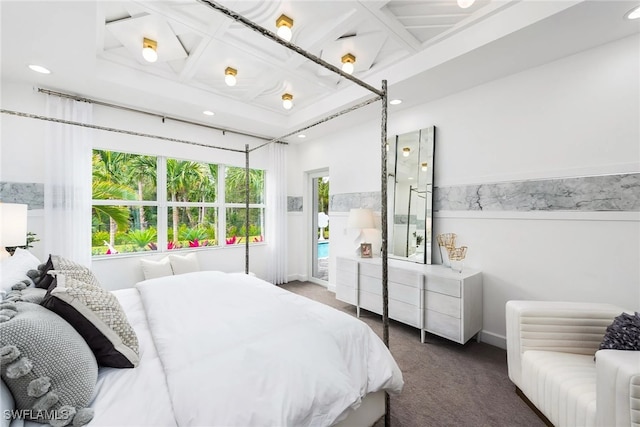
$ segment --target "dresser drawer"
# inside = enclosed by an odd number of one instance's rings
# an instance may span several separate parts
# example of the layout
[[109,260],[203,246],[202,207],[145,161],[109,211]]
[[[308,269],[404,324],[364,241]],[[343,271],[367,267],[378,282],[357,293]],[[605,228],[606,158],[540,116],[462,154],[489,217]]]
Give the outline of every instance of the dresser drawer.
[[342,285],[338,285],[336,288],[336,299],[355,305],[357,305],[357,290],[352,287]]
[[[414,287],[420,287],[422,273],[410,270],[393,267],[388,267],[388,281],[399,283]],[[380,281],[382,280],[382,267],[376,264],[360,263],[360,275],[374,278]]]
[[[388,281],[388,294],[390,299],[393,299],[417,306],[419,306],[421,289],[416,286],[411,286],[405,283],[399,283],[392,281]],[[378,295],[382,298],[382,283],[381,279],[375,278],[368,276],[360,276],[359,290]],[[340,284],[339,279],[337,284]]]
[[[420,313],[419,308],[414,305],[409,304],[393,299],[389,299],[389,318],[396,320],[414,327],[419,327]],[[367,292],[360,292],[360,307],[378,314],[382,315],[382,299],[380,295]]]
[[427,291],[425,294],[425,302],[424,306],[429,310],[441,313],[456,318],[461,318],[461,299],[459,298],[434,292]]
[[443,337],[451,339],[457,342],[460,342],[460,319],[430,310],[426,310],[425,317],[425,329],[430,332]]
[[374,278],[381,280],[382,276],[382,269],[381,265],[362,262],[364,263],[360,263],[360,276],[366,276]]
[[339,270],[350,273],[355,274],[357,274],[358,268],[358,262],[354,260],[343,258],[337,257],[336,260],[336,269]]
[[456,297],[461,297],[461,280],[452,279],[436,276],[429,275],[425,278],[426,282],[425,284],[426,290],[443,294],[450,295]]
[[336,273],[336,283],[337,287],[344,286],[355,288],[357,287],[357,283],[358,277],[356,273],[346,272],[339,269]]

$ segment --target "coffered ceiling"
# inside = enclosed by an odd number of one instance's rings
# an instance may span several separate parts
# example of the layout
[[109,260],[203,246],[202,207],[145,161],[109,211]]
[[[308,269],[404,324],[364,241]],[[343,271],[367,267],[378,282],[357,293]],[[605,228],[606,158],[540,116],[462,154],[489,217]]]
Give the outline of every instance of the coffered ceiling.
[[[281,135],[370,96],[366,90],[232,20],[198,0],[150,1],[0,1],[2,20],[2,81],[25,80],[44,88],[58,90],[192,120],[273,137]],[[378,88],[382,79],[389,79],[391,97],[404,98],[403,108],[512,72],[639,31],[637,25],[628,25],[620,16],[637,2],[633,1],[584,1],[478,0],[468,9],[461,9],[454,0],[399,1],[223,0],[219,3],[274,33],[277,16],[285,14],[294,20],[291,42],[339,68],[342,56],[349,52],[356,57],[354,76]],[[157,41],[158,62],[148,63],[140,54],[144,37]],[[228,66],[237,70],[237,85],[226,86],[223,72]],[[36,62],[52,70],[50,75],[34,75],[25,66]],[[280,97],[286,92],[293,95],[294,108],[285,111]],[[542,50],[536,40],[552,37],[552,42]],[[578,37],[563,37],[575,28],[580,30]],[[213,117],[202,116],[203,109],[216,113]],[[617,26],[604,23],[604,14]]]

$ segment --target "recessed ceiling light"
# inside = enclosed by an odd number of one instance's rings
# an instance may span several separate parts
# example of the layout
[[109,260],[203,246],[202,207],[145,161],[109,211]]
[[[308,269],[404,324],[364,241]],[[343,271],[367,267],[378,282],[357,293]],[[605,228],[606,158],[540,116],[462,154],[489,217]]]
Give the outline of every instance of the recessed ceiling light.
[[29,65],[28,67],[33,71],[44,74],[50,74],[51,72],[51,71],[44,67],[39,65]]
[[298,138],[306,138],[306,135],[304,134],[300,134],[299,133]]
[[203,111],[203,113],[204,115],[211,116],[215,115],[215,113],[211,111],[207,110]]
[[402,103],[402,100],[400,99],[394,99],[389,102],[392,105],[398,105]]
[[640,6],[637,6],[625,14],[625,17],[630,20],[636,19],[640,18]]

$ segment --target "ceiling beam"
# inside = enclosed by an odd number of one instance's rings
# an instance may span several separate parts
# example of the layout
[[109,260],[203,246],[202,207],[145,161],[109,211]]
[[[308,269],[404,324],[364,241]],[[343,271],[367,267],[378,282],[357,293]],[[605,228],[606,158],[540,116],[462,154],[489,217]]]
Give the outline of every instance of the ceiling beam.
[[387,2],[371,2],[364,0],[358,0],[356,4],[364,11],[368,12],[373,17],[389,31],[390,35],[412,54],[422,50],[422,43],[410,33],[404,26],[389,10],[384,8]]
[[183,82],[189,81],[198,70],[198,66],[211,41],[217,36],[223,34],[233,22],[220,15],[215,15],[208,25],[204,25],[179,11],[177,6],[173,7],[161,2],[136,1],[139,5],[150,13],[164,16],[168,22],[175,21],[182,25],[186,26],[193,29],[202,35],[202,39],[195,48],[190,51],[182,69],[179,74],[178,79]]
[[[332,42],[344,35],[346,31],[360,24],[365,19],[362,14],[356,15],[357,9],[352,9],[347,13],[343,14],[339,19],[335,19],[325,25],[320,26],[316,31],[310,34],[302,40],[297,40],[298,44],[304,44],[307,51],[315,52],[327,43]],[[286,68],[291,70],[296,69],[309,61],[300,55],[292,55],[285,63]],[[254,99],[264,91],[260,86],[256,85],[255,89],[247,93],[247,99]],[[274,77],[269,77],[264,79],[267,84],[263,87],[269,87],[276,83],[278,79]],[[327,84],[324,87],[333,91],[337,90],[338,86],[331,86]]]

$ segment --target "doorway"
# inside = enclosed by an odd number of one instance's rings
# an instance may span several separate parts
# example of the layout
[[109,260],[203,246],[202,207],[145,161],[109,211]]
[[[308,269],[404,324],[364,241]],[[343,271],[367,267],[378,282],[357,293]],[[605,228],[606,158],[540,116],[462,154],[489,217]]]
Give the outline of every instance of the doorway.
[[311,178],[313,207],[311,211],[312,257],[312,279],[319,281],[323,284],[328,284],[329,276],[329,249],[330,235],[329,212],[329,176],[328,171],[322,171],[312,175]]

